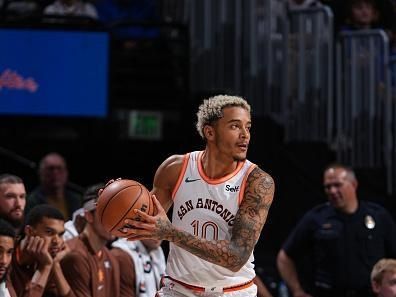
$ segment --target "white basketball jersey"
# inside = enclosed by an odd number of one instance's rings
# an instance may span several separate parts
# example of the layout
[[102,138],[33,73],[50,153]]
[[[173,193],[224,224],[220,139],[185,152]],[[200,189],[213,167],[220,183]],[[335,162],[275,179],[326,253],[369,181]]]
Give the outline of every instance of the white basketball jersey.
[[[172,195],[174,201],[172,223],[178,228],[187,232],[209,240],[230,240],[235,217],[244,194],[246,179],[256,165],[247,160],[238,163],[236,170],[230,174],[220,179],[209,179],[204,172],[201,164],[202,150],[186,154],[178,181]],[[224,287],[236,285],[249,281],[255,277],[253,253],[247,262],[238,272],[234,272],[215,264],[210,263],[171,243],[166,272],[169,276],[186,283],[198,286],[220,286]]]

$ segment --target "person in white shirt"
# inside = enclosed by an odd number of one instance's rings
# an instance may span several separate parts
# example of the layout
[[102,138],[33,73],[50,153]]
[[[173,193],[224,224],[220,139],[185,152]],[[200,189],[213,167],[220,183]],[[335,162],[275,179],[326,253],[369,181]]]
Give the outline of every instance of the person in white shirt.
[[166,263],[160,240],[152,240],[150,239],[138,241],[128,241],[123,238],[118,238],[112,245],[111,253],[114,255],[118,262],[120,267],[120,296],[153,297],[159,288],[161,279],[165,272]]

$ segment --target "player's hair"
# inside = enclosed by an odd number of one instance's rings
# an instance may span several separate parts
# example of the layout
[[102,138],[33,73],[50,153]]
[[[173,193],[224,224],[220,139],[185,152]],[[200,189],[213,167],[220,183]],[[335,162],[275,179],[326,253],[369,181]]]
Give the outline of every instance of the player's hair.
[[87,187],[83,195],[83,202],[82,200],[83,207],[85,210],[90,211],[94,210],[96,208],[95,204],[96,204],[98,198],[98,194],[99,190],[105,187],[105,184],[103,183],[98,183]]
[[380,260],[374,265],[374,266],[371,272],[371,281],[376,283],[379,284],[382,282],[383,276],[385,272],[391,272],[395,273],[396,271],[396,259],[389,259],[385,258]]
[[41,171],[46,167],[47,159],[50,157],[55,157],[59,158],[62,162],[64,165],[66,169],[67,167],[67,166],[65,158],[60,154],[56,152],[51,152],[42,157],[42,158],[39,162],[39,167],[38,165],[39,171]]
[[44,217],[52,219],[60,220],[65,221],[65,219],[63,215],[60,211],[60,210],[50,205],[45,204],[41,204],[34,207],[27,213],[25,220],[25,225],[35,226],[41,222]]
[[346,165],[339,163],[332,163],[328,165],[327,165],[325,169],[324,168],[324,172],[328,171],[330,169],[341,169],[345,170],[350,181],[351,180],[357,180],[356,175],[353,169],[350,167]]
[[2,219],[0,219],[0,236],[10,237],[14,239],[15,239],[16,235],[15,231],[11,224],[8,222]]
[[197,119],[196,128],[201,137],[205,139],[204,133],[203,132],[204,126],[213,124],[214,122],[223,117],[223,109],[227,107],[241,107],[246,109],[250,114],[251,108],[247,101],[242,98],[237,96],[223,95],[217,95],[204,100],[202,104],[199,107],[197,114]]
[[4,183],[13,184],[19,184],[23,183],[23,179],[15,175],[6,173],[0,175],[0,184]]

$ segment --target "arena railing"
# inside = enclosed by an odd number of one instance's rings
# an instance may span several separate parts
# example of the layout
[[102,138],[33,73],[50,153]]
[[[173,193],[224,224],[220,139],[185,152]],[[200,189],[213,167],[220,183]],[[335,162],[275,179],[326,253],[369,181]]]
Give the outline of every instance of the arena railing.
[[386,168],[388,184],[388,191],[391,192],[391,176],[392,169],[391,154],[393,141],[392,136],[392,119],[391,88],[389,60],[389,39],[384,30],[360,30],[358,31],[346,31],[339,34],[337,42],[337,89],[335,118],[336,122],[334,147],[339,161],[347,163],[354,167],[373,168]]
[[330,142],[332,138],[333,122],[333,65],[334,61],[333,42],[333,14],[330,8],[325,6],[311,8],[290,10],[289,15],[287,56],[287,62],[283,66],[287,68],[288,78],[288,88],[284,113],[286,113],[285,124],[286,140],[313,141]]

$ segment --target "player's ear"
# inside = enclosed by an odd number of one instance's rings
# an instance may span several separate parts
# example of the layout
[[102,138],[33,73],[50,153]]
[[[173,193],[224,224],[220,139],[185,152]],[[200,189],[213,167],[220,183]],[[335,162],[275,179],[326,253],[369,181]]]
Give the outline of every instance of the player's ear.
[[85,211],[84,215],[85,219],[88,223],[93,223],[94,219],[94,213],[90,211]]
[[206,139],[211,140],[213,139],[214,135],[214,129],[213,127],[209,125],[205,125],[203,129],[204,135]]
[[33,234],[33,230],[31,226],[30,225],[26,225],[24,228],[24,233],[29,236],[32,236]]

